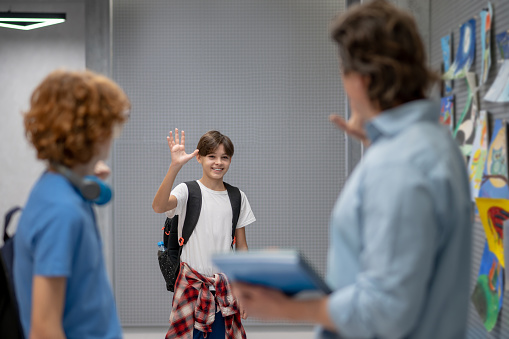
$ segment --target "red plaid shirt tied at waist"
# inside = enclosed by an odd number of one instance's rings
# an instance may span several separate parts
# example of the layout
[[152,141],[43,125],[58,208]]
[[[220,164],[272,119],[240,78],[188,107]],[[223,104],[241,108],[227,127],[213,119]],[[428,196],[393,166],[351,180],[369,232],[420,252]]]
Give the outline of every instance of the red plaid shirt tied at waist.
[[[184,262],[181,262],[180,273],[176,281],[171,313],[169,321],[170,325],[169,329],[166,335],[166,339],[180,338],[187,339],[192,339],[193,335],[193,328],[206,333],[211,332],[211,326],[215,319],[216,303],[223,315],[226,329],[225,339],[247,339],[246,334],[241,322],[240,313],[235,299],[232,293],[230,285],[226,275],[222,274],[215,274],[214,277],[205,277],[193,269]],[[215,298],[210,289],[213,285],[216,291]]]

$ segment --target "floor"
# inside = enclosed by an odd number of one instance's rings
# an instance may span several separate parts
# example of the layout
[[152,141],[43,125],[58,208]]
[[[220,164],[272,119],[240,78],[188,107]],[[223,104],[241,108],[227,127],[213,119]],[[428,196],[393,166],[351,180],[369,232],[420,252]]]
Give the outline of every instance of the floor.
[[[250,339],[313,339],[313,328],[309,326],[294,326],[280,327],[270,326],[266,327],[256,326],[247,326],[246,329],[247,338]],[[167,329],[165,328],[124,328],[124,339],[163,339]]]

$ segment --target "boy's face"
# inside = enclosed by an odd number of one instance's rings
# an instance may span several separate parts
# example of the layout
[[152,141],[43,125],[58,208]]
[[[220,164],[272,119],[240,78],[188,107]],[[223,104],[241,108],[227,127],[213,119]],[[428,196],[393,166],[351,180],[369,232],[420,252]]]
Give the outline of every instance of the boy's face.
[[221,180],[228,170],[231,163],[231,157],[226,154],[223,146],[221,143],[215,151],[204,156],[197,155],[197,161],[202,165],[203,171],[203,175],[213,180]]

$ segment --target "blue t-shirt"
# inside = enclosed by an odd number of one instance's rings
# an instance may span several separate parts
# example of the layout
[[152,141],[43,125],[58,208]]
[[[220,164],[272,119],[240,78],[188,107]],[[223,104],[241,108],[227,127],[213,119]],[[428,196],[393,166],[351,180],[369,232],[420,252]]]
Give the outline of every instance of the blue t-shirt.
[[85,201],[75,188],[60,174],[45,172],[34,186],[21,216],[14,241],[14,282],[19,304],[21,320],[25,336],[28,337],[31,320],[32,286],[34,275],[49,277],[67,277],[63,317],[63,328],[67,338],[121,338],[122,334],[111,287],[106,272],[100,235],[96,224],[94,212],[90,202]]

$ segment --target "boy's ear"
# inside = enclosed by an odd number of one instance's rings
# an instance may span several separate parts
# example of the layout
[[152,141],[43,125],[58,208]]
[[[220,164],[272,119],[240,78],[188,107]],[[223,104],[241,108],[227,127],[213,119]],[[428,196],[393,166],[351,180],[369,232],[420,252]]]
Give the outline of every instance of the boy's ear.
[[196,156],[196,160],[199,161],[197,162],[201,164],[201,156],[202,155],[198,154]]

